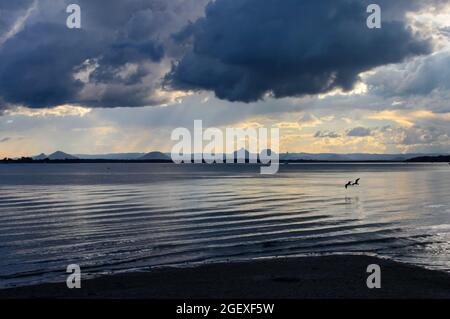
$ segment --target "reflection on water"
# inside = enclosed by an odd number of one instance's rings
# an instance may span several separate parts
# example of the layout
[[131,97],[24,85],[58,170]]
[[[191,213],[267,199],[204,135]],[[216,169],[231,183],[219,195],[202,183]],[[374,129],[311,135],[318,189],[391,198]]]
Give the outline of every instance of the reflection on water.
[[[103,164],[40,165],[0,165],[0,287],[61,279],[68,263],[80,264],[85,273],[97,274],[175,264],[322,253],[373,253],[402,261],[450,271],[450,166],[438,164],[351,164],[283,165],[276,176],[261,176],[256,165],[229,165]],[[361,177],[361,186],[344,189],[345,182]]]

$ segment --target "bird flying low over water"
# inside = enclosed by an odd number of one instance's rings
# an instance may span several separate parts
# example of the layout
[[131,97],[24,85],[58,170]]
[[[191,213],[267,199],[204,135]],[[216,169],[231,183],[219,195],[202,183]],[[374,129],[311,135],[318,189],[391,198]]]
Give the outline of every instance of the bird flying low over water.
[[347,190],[349,186],[359,186],[360,184],[359,185],[360,178],[359,178],[354,181],[355,182],[349,181],[345,186],[345,187]]

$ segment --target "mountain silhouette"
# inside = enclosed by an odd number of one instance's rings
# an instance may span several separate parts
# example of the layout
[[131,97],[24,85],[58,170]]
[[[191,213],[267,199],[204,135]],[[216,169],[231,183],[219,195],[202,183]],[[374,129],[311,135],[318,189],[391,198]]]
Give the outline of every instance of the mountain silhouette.
[[49,159],[52,160],[74,160],[78,159],[78,158],[72,155],[65,153],[61,151],[56,151],[48,156]]
[[151,152],[146,154],[143,156],[138,159],[140,160],[170,160],[170,157],[164,153],[155,151],[156,152]]

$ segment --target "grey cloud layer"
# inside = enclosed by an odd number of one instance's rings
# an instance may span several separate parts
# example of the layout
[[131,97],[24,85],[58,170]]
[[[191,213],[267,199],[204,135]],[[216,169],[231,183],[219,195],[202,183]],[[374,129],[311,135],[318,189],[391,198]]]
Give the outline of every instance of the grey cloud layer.
[[450,51],[443,51],[436,54],[417,59],[399,67],[387,67],[379,71],[367,79],[367,83],[373,93],[384,96],[409,96],[414,95],[418,96],[422,95],[425,96],[436,91],[445,91],[450,89]]
[[386,64],[400,62],[408,57],[430,53],[430,42],[412,33],[404,20],[405,11],[417,9],[427,1],[379,1],[387,18],[380,30],[369,30],[366,25],[366,8],[370,1],[354,0],[326,0],[322,1],[304,0],[286,0],[281,3],[276,0],[267,0],[262,3],[258,0],[238,0],[232,1],[218,0],[208,5],[205,17],[190,25],[177,36],[178,41],[192,42],[192,48],[174,68],[167,78],[167,83],[178,89],[203,90],[213,90],[217,97],[231,101],[240,101],[249,102],[259,100],[269,93],[277,97],[312,95],[326,92],[338,88],[351,91],[361,72]]
[[368,128],[361,127],[357,127],[348,131],[347,134],[348,137],[366,137],[371,135],[372,131]]
[[341,137],[340,134],[337,133],[332,131],[317,131],[314,135],[315,138],[330,138],[332,139]]

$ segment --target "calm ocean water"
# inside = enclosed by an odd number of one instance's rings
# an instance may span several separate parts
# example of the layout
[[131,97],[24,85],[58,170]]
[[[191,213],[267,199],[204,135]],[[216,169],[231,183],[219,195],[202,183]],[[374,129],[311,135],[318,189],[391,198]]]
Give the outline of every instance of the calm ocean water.
[[[30,165],[0,165],[0,287],[64,280],[67,264],[79,263],[84,274],[97,275],[115,272],[150,269],[155,266],[175,265],[266,257],[337,253],[370,253],[417,265],[450,271],[450,166],[446,164],[337,164],[281,165],[279,175],[262,176],[255,165],[214,165],[128,164],[69,164],[55,165],[34,164]],[[347,181],[361,177],[361,186],[346,190],[343,186]]]

